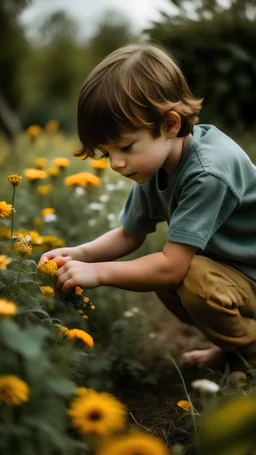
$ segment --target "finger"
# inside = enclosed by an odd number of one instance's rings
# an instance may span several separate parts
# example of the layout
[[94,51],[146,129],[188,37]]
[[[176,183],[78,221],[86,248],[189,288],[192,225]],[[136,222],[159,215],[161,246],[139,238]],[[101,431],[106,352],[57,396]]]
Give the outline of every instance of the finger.
[[56,263],[58,267],[59,268],[63,267],[65,263],[71,260],[72,258],[69,256],[64,257],[62,256],[56,256],[54,259],[54,260]]
[[56,288],[57,292],[61,292],[64,284],[66,281],[70,279],[69,274],[68,276],[68,272],[66,272],[62,273],[58,278],[57,276],[56,284]]

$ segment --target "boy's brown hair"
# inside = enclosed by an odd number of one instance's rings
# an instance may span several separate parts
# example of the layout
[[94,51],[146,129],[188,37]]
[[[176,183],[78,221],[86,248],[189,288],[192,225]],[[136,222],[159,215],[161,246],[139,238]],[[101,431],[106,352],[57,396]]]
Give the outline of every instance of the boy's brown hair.
[[75,156],[88,157],[95,157],[95,151],[99,144],[106,144],[119,138],[123,130],[135,130],[145,127],[149,129],[154,137],[159,136],[166,121],[166,113],[171,110],[177,111],[181,118],[181,128],[177,136],[183,137],[191,133],[193,127],[198,121],[198,115],[202,106],[202,99],[196,99],[192,94],[180,69],[173,59],[163,50],[159,47],[151,44],[133,44],[122,47],[109,54],[102,62],[95,67],[86,79],[80,93],[78,105],[78,134],[82,144],[81,150],[77,152]]

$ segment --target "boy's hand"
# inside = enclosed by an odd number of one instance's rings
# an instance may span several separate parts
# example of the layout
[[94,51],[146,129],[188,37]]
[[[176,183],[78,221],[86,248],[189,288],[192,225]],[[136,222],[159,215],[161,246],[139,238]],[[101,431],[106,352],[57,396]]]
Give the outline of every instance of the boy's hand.
[[62,264],[60,258],[56,258],[55,260],[58,266],[61,266],[55,274],[56,282],[56,288],[58,293],[68,292],[77,285],[85,289],[91,289],[100,286],[100,282],[96,272],[96,264],[92,263],[87,263],[71,260],[70,259],[66,261]]
[[39,262],[40,263],[48,262],[50,260],[54,260],[57,264],[60,268],[62,264],[57,262],[57,258],[64,258],[66,263],[66,261],[71,259],[78,260],[83,260],[83,256],[81,248],[77,247],[62,247],[64,248],[59,248],[51,250],[43,254],[40,259]]

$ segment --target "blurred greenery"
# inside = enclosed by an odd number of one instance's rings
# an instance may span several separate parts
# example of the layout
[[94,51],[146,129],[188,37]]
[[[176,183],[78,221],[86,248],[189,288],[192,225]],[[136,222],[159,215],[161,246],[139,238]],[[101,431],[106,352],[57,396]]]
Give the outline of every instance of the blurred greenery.
[[[76,105],[79,91],[83,81],[92,68],[106,55],[118,47],[131,42],[150,40],[166,47],[178,61],[188,81],[192,91],[196,96],[205,98],[204,106],[200,119],[201,123],[213,123],[233,134],[238,134],[253,130],[255,123],[254,109],[256,98],[254,83],[256,75],[256,4],[255,0],[233,0],[224,6],[216,0],[195,0],[189,3],[183,0],[168,0],[176,8],[177,14],[171,16],[163,12],[159,21],[154,23],[139,36],[133,35],[130,23],[116,11],[107,11],[97,26],[93,36],[82,40],[78,33],[78,23],[63,10],[58,10],[42,20],[38,28],[37,37],[33,39],[29,38],[26,29],[20,25],[19,13],[29,5],[30,1],[0,0],[0,24],[3,45],[0,50],[1,71],[0,80],[0,128],[13,140],[21,129],[35,123],[44,126],[47,121],[53,118],[59,121],[62,130],[68,133],[74,133],[76,126]],[[2,96],[6,104],[2,109]]]

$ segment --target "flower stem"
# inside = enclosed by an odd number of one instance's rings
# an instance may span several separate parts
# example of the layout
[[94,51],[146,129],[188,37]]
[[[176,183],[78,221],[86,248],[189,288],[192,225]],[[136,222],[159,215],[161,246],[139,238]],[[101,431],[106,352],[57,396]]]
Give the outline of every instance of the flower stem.
[[23,256],[21,256],[19,264],[18,278],[17,289],[17,298],[19,301],[19,297],[20,283],[21,273],[23,260]]
[[17,186],[13,185],[13,191],[12,202],[12,206],[11,223],[11,250],[13,250],[13,238],[14,222],[14,207],[15,193],[16,187]]
[[193,423],[195,434],[196,440],[198,436],[195,415],[199,415],[199,414],[194,407],[189,394],[186,386],[185,381],[179,367],[171,355],[169,354],[167,357],[173,364],[178,372],[182,382],[183,386],[187,399],[190,404],[191,408],[191,412]]

